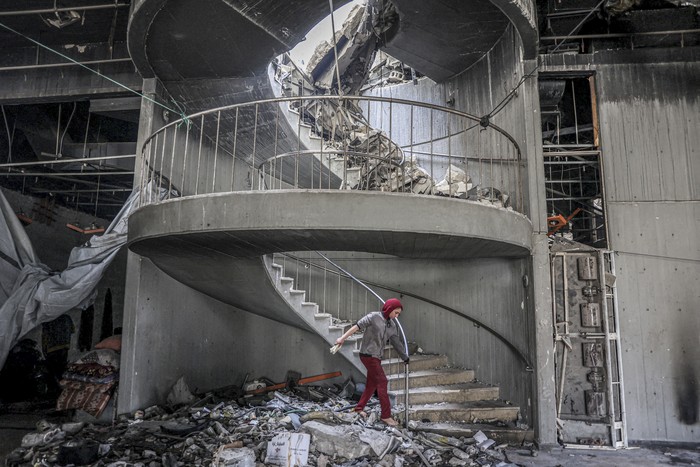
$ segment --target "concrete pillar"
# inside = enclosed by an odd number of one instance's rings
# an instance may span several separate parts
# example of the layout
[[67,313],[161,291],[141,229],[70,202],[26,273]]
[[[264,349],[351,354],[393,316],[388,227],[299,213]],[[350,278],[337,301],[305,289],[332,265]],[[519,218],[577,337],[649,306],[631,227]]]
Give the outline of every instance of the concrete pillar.
[[[129,251],[127,259],[122,338],[122,345],[118,407],[120,413],[128,412],[139,407],[138,402],[132,397],[134,390],[134,371],[136,348],[135,335],[138,321],[137,310],[138,294],[141,271],[141,257]],[[140,154],[143,143],[159,126],[160,118],[155,117],[159,114],[157,104],[142,97],[137,142],[137,154],[134,167],[134,188],[139,190],[142,164]],[[143,94],[154,100],[160,98],[157,94],[158,85],[156,79],[145,79],[142,86]]]
[[[531,300],[534,311],[534,321],[533,336],[535,344],[534,366],[535,376],[535,426],[536,438],[541,445],[556,444],[556,398],[554,372],[554,353],[549,248],[546,234],[547,228],[546,196],[541,131],[541,122],[537,73],[523,84],[522,89],[526,131],[525,153],[527,154],[526,185],[529,215],[533,225],[531,287]],[[536,60],[524,61],[524,73],[528,73],[537,66]]]

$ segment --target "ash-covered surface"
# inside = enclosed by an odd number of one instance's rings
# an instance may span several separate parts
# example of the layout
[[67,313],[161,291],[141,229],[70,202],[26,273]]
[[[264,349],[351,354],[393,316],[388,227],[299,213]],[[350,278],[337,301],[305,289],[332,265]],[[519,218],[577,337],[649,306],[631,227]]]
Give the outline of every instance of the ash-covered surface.
[[[119,467],[224,466],[253,467],[266,465],[369,466],[509,466],[504,444],[498,446],[479,431],[474,437],[459,438],[415,430],[421,424],[410,421],[408,429],[388,427],[378,419],[378,408],[368,409],[369,416],[365,419],[352,411],[353,403],[332,390],[314,387],[297,388],[251,397],[223,398],[211,393],[193,403],[171,407],[155,406],[117,417],[111,425],[80,422],[54,423],[43,420],[38,422],[36,431],[26,434],[21,443],[6,459],[7,466],[57,466],[80,465]],[[280,462],[279,449],[290,453]]]

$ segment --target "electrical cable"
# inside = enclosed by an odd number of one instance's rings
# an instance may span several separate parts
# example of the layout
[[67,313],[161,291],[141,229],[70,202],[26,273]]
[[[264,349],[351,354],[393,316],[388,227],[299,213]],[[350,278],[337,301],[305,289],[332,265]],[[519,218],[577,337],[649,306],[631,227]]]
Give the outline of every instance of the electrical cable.
[[[519,88],[527,79],[533,76],[536,71],[540,68],[541,64],[538,64],[528,73],[523,76],[512,90],[488,113],[482,117],[482,126],[487,127],[491,118],[502,111],[512,99]],[[588,13],[565,37],[555,48],[548,52],[550,54],[556,52],[566,41],[570,36],[574,35],[583,24],[587,21],[589,17],[599,9],[607,0],[600,0]]]
[[[50,47],[0,22],[0,27],[28,40],[36,45],[65,59],[107,80],[112,83],[153,103],[167,110],[179,115],[183,121],[189,125],[189,119],[183,111],[174,109],[119,82],[112,78],[101,73]],[[175,105],[179,108],[181,106]]]
[[9,128],[9,124],[7,118],[5,110],[4,105],[0,105],[0,107],[2,110],[3,117],[7,133],[8,141],[8,163],[12,163],[12,148],[13,138]]
[[74,100],[73,105],[74,103],[73,108],[60,139],[58,152],[57,156],[62,154],[63,142],[68,128],[71,122],[76,110],[77,104]]
[[337,45],[335,25],[334,18],[334,11],[333,0],[329,0],[330,13],[332,30],[333,40],[333,44],[335,60],[335,65],[337,84],[337,92],[339,96],[342,96],[342,89],[339,70]]

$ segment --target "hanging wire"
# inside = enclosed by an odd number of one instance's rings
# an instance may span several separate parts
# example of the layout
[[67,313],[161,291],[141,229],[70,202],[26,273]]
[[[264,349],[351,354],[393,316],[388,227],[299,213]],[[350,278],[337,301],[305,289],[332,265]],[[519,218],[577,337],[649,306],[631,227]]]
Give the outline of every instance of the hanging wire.
[[[516,92],[525,81],[534,75],[536,71],[540,68],[541,64],[537,64],[531,71],[523,76],[512,90],[488,113],[482,117],[481,125],[486,127],[490,124],[490,119],[502,111],[513,98]],[[607,0],[600,0],[588,13],[565,37],[555,48],[548,52],[548,54],[552,54],[558,50],[566,41],[571,36],[576,33],[589,17],[599,9]]]
[[76,110],[77,104],[76,100],[73,103],[73,108],[70,115],[67,123],[66,124],[62,134],[60,140],[58,148],[58,154],[56,155],[62,154],[63,144],[64,139],[69,126],[72,121],[73,118]]
[[38,41],[0,22],[0,27],[20,36],[40,47],[65,59],[105,79],[122,88],[147,100],[167,110],[179,115],[182,119],[185,122],[189,125],[190,122],[181,106],[173,99],[171,99],[178,111],[172,108],[119,82],[114,79],[103,74],[50,47],[49,47]]
[[[12,163],[12,148],[13,142],[14,124],[13,127],[13,132],[10,131],[8,120],[6,114],[4,105],[0,105],[1,110],[2,108],[2,113],[7,133],[8,141],[8,163]],[[16,123],[16,117],[15,120]]]
[[337,85],[337,92],[339,96],[342,96],[342,89],[339,70],[337,45],[335,24],[334,19],[334,11],[333,0],[329,0],[330,13],[332,30],[333,40],[334,55],[336,75]]

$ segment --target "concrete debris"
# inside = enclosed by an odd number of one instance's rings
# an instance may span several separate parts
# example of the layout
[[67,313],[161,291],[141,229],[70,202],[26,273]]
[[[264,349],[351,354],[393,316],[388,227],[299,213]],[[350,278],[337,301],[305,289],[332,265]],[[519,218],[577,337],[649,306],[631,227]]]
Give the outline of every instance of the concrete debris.
[[467,175],[465,171],[455,165],[451,164],[445,174],[444,179],[437,183],[434,188],[435,193],[440,195],[466,198],[467,192],[472,189],[471,178]]
[[173,406],[181,404],[185,404],[194,402],[195,396],[191,392],[183,376],[173,385],[171,390],[166,399],[166,401],[169,405]]
[[26,435],[19,446],[7,458],[6,465],[16,467],[82,465],[105,467],[181,467],[185,466],[238,467],[259,467],[265,465],[339,467],[362,466],[372,467],[431,466],[509,466],[501,446],[492,450],[494,442],[480,431],[472,438],[460,438],[413,430],[388,427],[379,420],[378,406],[370,404],[366,409],[369,416],[365,419],[352,412],[353,400],[339,395],[358,396],[345,384],[332,387],[288,388],[284,390],[244,396],[240,390],[234,399],[223,399],[220,394],[234,394],[230,387],[198,396],[195,402],[163,406],[153,406],[119,416],[112,425],[77,423],[54,424],[44,421],[37,423],[37,431]]

